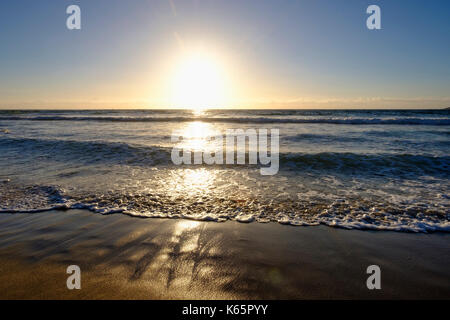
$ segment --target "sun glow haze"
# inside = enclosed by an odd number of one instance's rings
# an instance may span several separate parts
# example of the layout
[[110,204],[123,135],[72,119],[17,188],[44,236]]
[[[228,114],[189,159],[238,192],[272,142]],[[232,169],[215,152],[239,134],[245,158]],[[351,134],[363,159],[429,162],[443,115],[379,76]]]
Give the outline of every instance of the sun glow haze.
[[217,59],[210,54],[202,51],[195,51],[184,55],[176,65],[172,76],[171,83],[170,99],[173,107],[191,109],[198,111],[208,108],[220,108],[226,106],[229,100],[229,87],[226,72]]

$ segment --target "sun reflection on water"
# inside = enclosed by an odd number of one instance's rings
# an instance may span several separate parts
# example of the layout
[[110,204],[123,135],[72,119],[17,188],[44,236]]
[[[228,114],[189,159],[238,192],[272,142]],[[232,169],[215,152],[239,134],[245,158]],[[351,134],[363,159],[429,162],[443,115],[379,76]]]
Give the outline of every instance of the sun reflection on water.
[[218,139],[221,135],[219,130],[215,129],[211,124],[199,121],[188,122],[183,128],[175,132],[175,136],[181,137],[179,142],[175,146],[181,150],[193,152],[211,152],[222,151],[223,144],[222,139]]
[[180,169],[172,172],[167,180],[167,187],[171,192],[174,196],[179,195],[197,197],[208,194],[212,191],[214,183],[216,179],[216,174],[215,170],[208,170],[204,168],[198,168],[196,169]]
[[206,109],[200,108],[195,108],[197,109],[192,109],[192,114],[196,117],[200,117],[205,115],[206,113]]

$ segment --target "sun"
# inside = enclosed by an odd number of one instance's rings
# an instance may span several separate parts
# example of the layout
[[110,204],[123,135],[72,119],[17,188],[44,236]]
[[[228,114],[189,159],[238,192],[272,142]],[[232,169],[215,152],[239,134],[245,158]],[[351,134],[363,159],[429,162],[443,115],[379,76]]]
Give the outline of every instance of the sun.
[[172,79],[171,94],[172,105],[176,108],[183,108],[196,110],[200,110],[210,108],[219,108],[224,106],[227,102],[227,94],[228,88],[225,71],[218,61],[206,52],[194,52],[184,55],[176,65]]

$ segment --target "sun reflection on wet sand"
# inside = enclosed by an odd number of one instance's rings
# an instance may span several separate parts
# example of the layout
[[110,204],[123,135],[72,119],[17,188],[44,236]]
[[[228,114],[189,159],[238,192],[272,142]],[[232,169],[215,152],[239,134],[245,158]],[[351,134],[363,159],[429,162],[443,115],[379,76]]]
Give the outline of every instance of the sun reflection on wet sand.
[[198,221],[183,220],[178,222],[177,223],[175,227],[174,235],[178,236],[182,233],[197,228],[200,224],[200,222]]

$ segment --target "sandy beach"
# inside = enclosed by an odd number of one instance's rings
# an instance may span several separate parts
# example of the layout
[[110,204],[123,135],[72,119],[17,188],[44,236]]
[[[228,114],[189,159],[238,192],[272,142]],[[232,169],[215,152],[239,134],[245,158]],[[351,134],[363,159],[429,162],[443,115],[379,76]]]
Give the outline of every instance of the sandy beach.
[[[394,232],[347,230],[323,226],[313,227],[294,227],[274,223],[202,222],[180,219],[146,219],[131,217],[122,214],[102,215],[80,210],[70,210],[25,214],[0,214],[0,299],[407,299],[450,299],[450,293],[450,235],[446,233],[420,234]],[[368,290],[366,286],[366,267],[372,264],[380,265],[382,275],[382,290]],[[81,290],[68,290],[66,286],[66,267],[73,264],[81,266]]]

